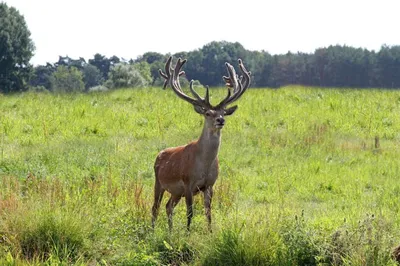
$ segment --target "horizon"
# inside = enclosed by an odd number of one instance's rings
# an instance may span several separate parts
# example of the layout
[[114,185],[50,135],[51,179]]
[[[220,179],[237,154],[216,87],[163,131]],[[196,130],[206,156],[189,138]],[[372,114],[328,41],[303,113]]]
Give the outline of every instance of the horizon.
[[[396,35],[397,30],[396,11],[400,4],[393,0],[350,2],[343,0],[333,2],[327,1],[310,0],[302,3],[293,0],[260,2],[249,0],[244,4],[238,1],[216,1],[206,0],[200,3],[192,3],[190,9],[198,11],[194,15],[186,17],[188,6],[183,0],[159,1],[136,3],[121,0],[107,1],[92,2],[75,0],[65,1],[39,0],[34,1],[18,0],[2,0],[9,6],[15,7],[24,17],[36,48],[31,62],[34,66],[58,61],[59,56],[68,56],[74,59],[81,57],[88,60],[98,53],[108,57],[115,55],[126,60],[135,59],[147,52],[155,52],[163,54],[194,51],[200,49],[205,45],[214,41],[238,42],[248,51],[265,51],[273,55],[290,53],[313,53],[315,49],[338,45],[377,51],[384,45],[392,46],[400,44],[400,36]],[[170,13],[168,20],[164,17],[173,5],[176,11]],[[229,15],[238,13],[239,21],[231,20]]]

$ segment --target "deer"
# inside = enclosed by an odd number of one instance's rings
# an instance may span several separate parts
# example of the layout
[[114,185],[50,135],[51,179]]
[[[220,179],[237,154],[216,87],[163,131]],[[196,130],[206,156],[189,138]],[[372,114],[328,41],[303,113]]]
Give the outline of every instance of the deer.
[[189,233],[193,212],[193,196],[203,191],[204,196],[204,202],[205,214],[208,224],[208,230],[212,233],[211,222],[211,205],[213,194],[213,187],[218,177],[219,171],[218,153],[221,141],[221,130],[225,124],[225,116],[230,116],[235,112],[238,106],[227,107],[242,96],[249,87],[251,79],[250,77],[251,73],[247,71],[241,59],[238,59],[240,69],[243,74],[239,77],[236,73],[234,68],[230,63],[225,63],[227,70],[229,76],[222,76],[228,89],[227,96],[217,105],[210,104],[209,87],[205,86],[206,91],[204,99],[193,88],[193,80],[190,81],[189,88],[194,97],[191,97],[184,93],[180,85],[179,77],[186,74],[181,69],[187,60],[178,59],[174,68],[171,66],[172,56],[168,58],[165,66],[165,74],[160,68],[159,73],[165,79],[163,89],[170,85],[175,94],[181,99],[193,105],[195,111],[204,117],[204,124],[202,132],[200,136],[197,140],[191,142],[187,145],[167,148],[158,153],[154,166],[155,175],[154,194],[154,203],[152,207],[152,228],[154,229],[160,205],[165,191],[170,192],[170,197],[166,205],[166,210],[169,229],[171,232],[173,225],[172,219],[174,207],[178,204],[182,197],[185,197],[187,212],[187,230]]

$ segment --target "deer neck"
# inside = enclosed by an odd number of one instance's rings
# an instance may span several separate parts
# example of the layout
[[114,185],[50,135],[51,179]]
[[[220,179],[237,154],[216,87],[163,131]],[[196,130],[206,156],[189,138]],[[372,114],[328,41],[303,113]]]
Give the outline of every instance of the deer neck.
[[206,164],[210,164],[215,161],[217,157],[220,145],[221,139],[221,129],[216,129],[212,123],[212,122],[206,120],[204,124],[203,130],[201,135],[198,141],[199,149],[199,154],[202,159]]

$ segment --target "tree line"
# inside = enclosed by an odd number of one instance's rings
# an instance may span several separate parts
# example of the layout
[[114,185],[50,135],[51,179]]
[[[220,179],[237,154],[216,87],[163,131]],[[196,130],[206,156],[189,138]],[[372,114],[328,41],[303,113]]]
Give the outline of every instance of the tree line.
[[[173,54],[175,59],[179,57],[187,58],[188,62],[185,68],[186,75],[182,80],[185,85],[189,79],[198,79],[203,85],[216,86],[223,85],[222,76],[226,74],[224,62],[234,63],[239,57],[243,60],[246,66],[252,73],[252,87],[270,87],[274,88],[294,84],[323,87],[374,88],[400,88],[400,46],[391,46],[383,45],[378,52],[341,45],[335,45],[317,49],[312,53],[295,53],[289,52],[285,54],[273,55],[265,51],[252,51],[245,49],[239,42],[214,41],[192,51]],[[60,56],[57,62],[49,63],[45,65],[32,66],[29,62],[34,53],[35,48],[23,16],[14,7],[8,7],[6,3],[0,3],[0,92],[5,93],[15,91],[31,90],[62,91],[66,92],[103,90],[126,87],[160,86],[163,82],[157,70],[164,68],[165,61],[172,54],[163,54],[155,52],[147,52],[135,59],[123,60],[117,56],[107,57],[98,53],[92,58],[87,61],[83,58],[74,59],[67,56]]]

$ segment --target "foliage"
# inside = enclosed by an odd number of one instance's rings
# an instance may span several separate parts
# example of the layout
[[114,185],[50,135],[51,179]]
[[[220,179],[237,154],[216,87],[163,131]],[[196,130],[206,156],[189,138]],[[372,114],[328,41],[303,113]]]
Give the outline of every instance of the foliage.
[[152,80],[151,85],[154,86],[162,86],[162,85],[164,82],[164,78],[161,77],[159,73],[160,68],[161,69],[164,69],[165,65],[165,62],[160,61],[156,61],[150,65],[150,72]]
[[313,235],[313,231],[308,228],[306,223],[304,219],[304,212],[300,217],[296,216],[293,222],[291,221],[283,224],[281,231],[286,248],[284,253],[284,257],[292,263],[289,264],[296,265],[317,265],[317,258],[319,253],[318,246],[319,246],[315,241],[315,236]]
[[55,92],[80,92],[84,91],[85,86],[83,80],[82,72],[80,72],[77,68],[73,67],[68,68],[68,67],[62,65],[57,67],[57,69],[53,74],[53,83],[52,87]]
[[[390,88],[400,88],[400,51],[399,46],[382,46],[379,52],[371,51],[364,49],[338,45],[315,49],[315,53],[289,53],[277,55],[272,55],[265,51],[247,51],[239,42],[232,43],[224,41],[218,42],[214,41],[205,45],[200,49],[187,52],[181,52],[174,54],[173,65],[178,57],[185,58],[189,61],[184,67],[186,78],[181,78],[182,84],[187,85],[187,80],[195,79],[201,81],[204,85],[217,86],[224,85],[221,76],[226,75],[225,62],[229,62],[235,66],[239,75],[241,74],[237,64],[237,59],[241,57],[247,69],[252,72],[252,87],[271,87],[275,88],[293,84],[327,87],[336,87],[367,88],[371,87]],[[75,67],[84,73],[85,89],[99,85],[108,79],[106,86],[111,87],[143,86],[139,84],[149,84],[153,86],[162,86],[164,80],[159,74],[159,69],[164,69],[166,60],[170,54],[163,55],[155,52],[148,52],[134,60],[121,60],[115,56],[108,58],[100,54],[95,54],[93,59],[89,59],[89,65],[83,58],[75,59],[60,56],[56,63],[36,67],[30,83],[34,86],[44,86],[51,91],[51,73],[60,66]],[[141,79],[135,72],[140,72]],[[116,75],[115,70],[121,72]],[[122,67],[118,64],[127,65]],[[100,73],[95,68],[99,69]]]
[[107,80],[109,74],[110,68],[116,64],[120,63],[120,59],[116,56],[110,57],[112,58],[107,58],[107,57],[98,53],[96,53],[93,59],[89,59],[89,64],[90,64],[97,67],[100,71],[104,80]]
[[152,64],[156,62],[161,62],[165,60],[166,58],[164,55],[156,52],[146,52],[135,61],[138,62],[146,62],[151,65]]
[[64,57],[63,56],[59,56],[59,61],[54,64],[56,68],[59,66],[64,66],[70,68],[70,67],[74,67],[80,70],[82,70],[87,63],[86,63],[85,59],[81,57],[78,59],[73,59],[68,56]]
[[14,7],[10,7],[4,2],[0,2],[0,92],[5,92],[18,91],[27,89],[26,84],[29,78],[31,69],[29,62],[33,54],[35,48],[30,36],[31,35],[24,18]]
[[100,70],[97,67],[90,64],[85,64],[82,70],[83,76],[83,80],[85,84],[85,88],[88,89],[91,87],[97,86],[101,84],[103,80],[102,77]]
[[[147,86],[149,80],[145,80],[150,77],[147,74],[145,79],[141,74],[140,70],[134,65],[123,63],[119,63],[112,67],[109,73],[109,78],[105,85],[110,88],[126,88],[131,87],[135,88]],[[145,73],[146,70],[148,70],[148,66],[144,68],[142,64],[138,64],[137,66],[142,66],[141,71]],[[144,66],[146,66],[146,62]]]
[[[226,71],[224,65],[225,61],[235,65],[238,58],[243,60],[248,70],[251,70],[253,78],[252,85],[256,87],[280,87],[292,84],[299,84],[317,86],[351,87],[355,88],[376,87],[399,88],[400,84],[397,80],[400,71],[398,46],[382,46],[378,53],[364,49],[338,45],[315,49],[315,53],[291,53],[272,55],[265,51],[248,51],[241,44],[222,41],[209,43],[197,50],[174,54],[175,60],[179,57],[188,58],[188,64],[184,67],[188,79],[197,78],[203,83],[211,86],[222,85],[222,77]],[[149,61],[153,85],[162,83],[158,73],[158,69],[163,69],[166,58],[160,54],[152,53],[147,53],[137,59],[138,62]]]
[[53,74],[56,69],[54,66],[49,63],[44,66],[40,65],[33,68],[33,75],[31,79],[30,80],[30,85],[34,87],[41,86],[45,87],[47,90],[52,91],[52,86],[54,82],[53,78]]
[[145,84],[150,84],[152,81],[151,73],[150,69],[150,65],[148,63],[144,62],[140,62],[138,63],[134,63],[132,66],[133,68],[137,70],[144,80],[145,82]]

